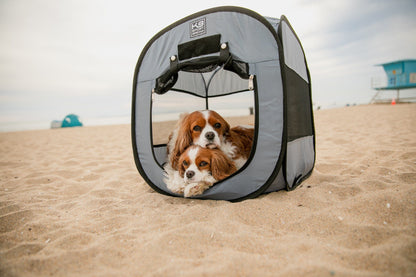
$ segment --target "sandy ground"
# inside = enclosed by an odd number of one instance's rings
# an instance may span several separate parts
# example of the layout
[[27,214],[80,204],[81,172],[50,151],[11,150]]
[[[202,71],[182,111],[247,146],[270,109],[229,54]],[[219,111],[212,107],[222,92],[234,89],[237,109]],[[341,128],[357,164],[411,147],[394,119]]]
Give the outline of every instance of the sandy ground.
[[416,104],[361,106],[317,111],[315,115],[317,156],[316,166],[313,175],[293,192],[281,191],[237,203],[222,201],[206,201],[168,197],[154,192],[141,178],[135,166],[131,148],[130,129],[128,125],[0,133],[0,276],[346,276],[416,276]]

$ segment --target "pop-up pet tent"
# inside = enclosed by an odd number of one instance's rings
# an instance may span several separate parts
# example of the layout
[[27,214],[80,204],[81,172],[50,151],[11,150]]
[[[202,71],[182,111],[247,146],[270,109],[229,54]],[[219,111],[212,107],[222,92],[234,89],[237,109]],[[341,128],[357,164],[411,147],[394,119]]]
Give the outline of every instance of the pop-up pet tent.
[[211,109],[211,103],[230,95],[238,96],[247,91],[254,92],[254,123],[255,135],[250,158],[240,170],[227,178],[218,182],[197,198],[236,201],[254,197],[263,193],[285,189],[290,190],[296,187],[312,173],[315,160],[315,136],[312,107],[310,75],[301,43],[288,21],[283,15],[280,19],[264,17],[250,10],[238,7],[219,7],[196,13],[170,25],[153,37],[144,48],[138,60],[134,74],[132,108],[132,139],[134,156],[138,170],[146,182],[158,192],[169,195],[176,195],[167,189],[164,179],[163,165],[166,161],[166,144],[154,144],[152,134],[152,106],[154,97],[162,97],[172,92],[183,94],[204,100],[204,109]]

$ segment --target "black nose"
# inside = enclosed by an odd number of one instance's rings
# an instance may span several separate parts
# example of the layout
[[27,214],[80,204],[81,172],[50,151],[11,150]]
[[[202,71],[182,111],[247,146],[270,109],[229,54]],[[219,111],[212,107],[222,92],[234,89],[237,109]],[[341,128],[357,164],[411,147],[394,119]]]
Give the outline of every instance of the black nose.
[[187,171],[186,173],[186,177],[189,179],[193,177],[195,174],[195,172],[193,171]]
[[215,137],[215,133],[211,131],[212,132],[207,132],[205,135],[206,139],[211,140],[213,140]]

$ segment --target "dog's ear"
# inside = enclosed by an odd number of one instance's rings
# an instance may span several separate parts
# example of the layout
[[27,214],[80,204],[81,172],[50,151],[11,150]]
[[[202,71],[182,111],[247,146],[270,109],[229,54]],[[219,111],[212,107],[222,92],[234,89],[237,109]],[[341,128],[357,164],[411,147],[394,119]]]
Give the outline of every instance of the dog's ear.
[[178,158],[177,165],[177,169],[181,177],[183,178],[185,173],[185,169],[183,165],[183,160],[184,160],[181,156]]
[[190,127],[187,118],[187,116],[183,116],[185,117],[181,118],[181,123],[178,130],[178,134],[170,160],[171,165],[174,169],[178,169],[178,164],[180,155],[192,144],[192,139]]
[[229,176],[235,172],[237,171],[236,167],[233,161],[226,156],[221,150],[214,149],[212,153],[211,160],[211,172],[213,177],[218,181],[223,179]]

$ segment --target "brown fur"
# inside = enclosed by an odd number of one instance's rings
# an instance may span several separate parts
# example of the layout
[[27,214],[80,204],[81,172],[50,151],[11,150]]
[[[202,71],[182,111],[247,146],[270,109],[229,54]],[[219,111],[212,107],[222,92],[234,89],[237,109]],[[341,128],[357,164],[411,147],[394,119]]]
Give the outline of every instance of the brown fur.
[[[226,156],[221,150],[217,149],[209,149],[203,148],[199,146],[192,146],[199,148],[196,160],[197,165],[202,161],[208,162],[206,166],[202,168],[198,166],[199,169],[201,170],[205,169],[211,172],[212,176],[218,181],[224,179],[232,174],[237,171],[233,161]],[[185,177],[184,176],[186,169],[184,165],[183,166],[183,161],[187,161],[190,166],[190,162],[188,158],[188,153],[191,148],[189,148],[179,157],[179,165],[178,169],[181,177]]]
[[249,156],[251,152],[251,148],[253,143],[254,133],[254,128],[250,128],[250,129],[238,126],[236,127],[231,128],[230,132],[226,135],[226,140],[230,142],[238,148],[240,153],[237,153],[236,157],[233,158],[238,158],[242,157],[243,158],[248,159]]
[[[232,174],[237,171],[237,169],[231,159],[230,159],[220,150],[216,149],[212,149],[211,166],[211,171],[212,175],[216,180],[220,180],[224,179]],[[210,149],[206,149],[204,150],[208,150]]]

